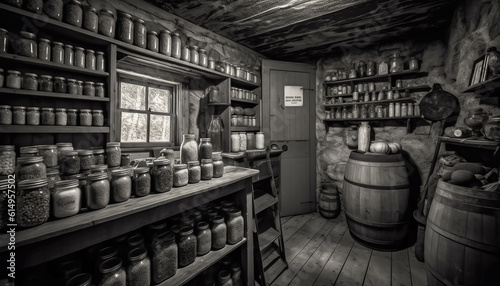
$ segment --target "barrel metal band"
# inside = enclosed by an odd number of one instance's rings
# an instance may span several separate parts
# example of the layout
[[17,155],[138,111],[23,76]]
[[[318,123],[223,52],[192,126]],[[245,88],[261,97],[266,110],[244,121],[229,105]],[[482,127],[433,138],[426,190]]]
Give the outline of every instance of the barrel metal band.
[[428,271],[431,272],[432,275],[439,280],[439,281],[447,286],[452,286],[456,285],[452,283],[441,275],[426,263],[425,262],[425,266]]
[[473,205],[477,205],[486,207],[490,207],[500,209],[500,200],[482,198],[474,197],[439,188],[437,188],[435,192],[442,196],[456,201],[473,203]]
[[427,221],[427,226],[437,233],[446,238],[453,241],[466,246],[483,251],[498,255],[500,255],[500,245],[496,246],[492,246],[483,244],[466,238],[464,238],[445,230],[439,227],[429,219]]
[[385,190],[392,189],[390,190],[399,189],[405,189],[409,188],[409,184],[402,185],[396,186],[381,186],[371,185],[354,182],[349,179],[345,177],[344,176],[344,181],[353,185],[358,186],[363,188],[372,189]]
[[435,195],[433,199],[434,200],[447,206],[460,210],[477,213],[479,214],[483,214],[495,216],[500,216],[500,208],[494,208],[485,206],[475,205],[469,204],[452,199],[443,196],[438,190]]
[[369,221],[359,218],[355,217],[351,214],[345,210],[344,211],[347,216],[348,217],[354,221],[364,224],[368,226],[378,227],[385,228],[393,228],[397,226],[404,225],[405,225],[408,223],[407,221],[390,223],[375,222]]

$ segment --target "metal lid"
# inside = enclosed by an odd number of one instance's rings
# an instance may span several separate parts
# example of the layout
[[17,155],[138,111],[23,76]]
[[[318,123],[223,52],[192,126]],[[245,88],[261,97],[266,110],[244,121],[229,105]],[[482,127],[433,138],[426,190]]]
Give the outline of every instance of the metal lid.
[[149,31],[146,33],[151,34],[157,35],[158,33],[155,31]]
[[78,155],[78,151],[72,150],[66,150],[62,151],[63,155],[66,156],[76,156]]
[[196,137],[196,135],[194,134],[185,134],[184,133],[183,138],[188,139],[195,139]]
[[64,108],[56,108],[55,111],[58,112],[64,112],[68,109]]
[[106,146],[111,147],[118,147],[120,146],[120,142],[107,142]]
[[21,74],[21,72],[20,71],[12,70],[8,70],[7,72],[11,74]]
[[78,153],[79,156],[85,156],[92,155],[94,154],[92,150],[79,150]]
[[105,173],[92,173],[87,176],[87,180],[97,181],[98,180],[103,180],[108,178],[108,174],[104,172]]
[[103,171],[108,169],[108,166],[104,164],[99,164],[97,165],[92,165],[90,166],[91,172],[98,171]]
[[93,150],[93,154],[102,154],[106,151],[103,149],[93,149],[92,152]]
[[93,84],[95,83],[92,81],[86,81],[83,83],[88,84],[94,85]]
[[58,45],[62,46],[65,45],[61,42],[53,42],[54,45]]
[[171,33],[168,29],[164,29],[160,31],[160,33],[164,33],[171,34]]
[[120,176],[118,177],[124,176],[128,176],[129,173],[128,170],[124,169],[118,169],[116,170],[112,170],[111,173],[112,176]]
[[201,165],[200,164],[200,162],[198,161],[191,161],[187,162],[188,167],[195,166]]
[[93,113],[101,113],[104,111],[102,110],[92,110]]
[[144,24],[145,22],[143,19],[137,18],[135,19],[134,20],[134,21],[140,23],[140,24]]
[[46,168],[46,175],[49,176],[59,174],[59,169],[56,167],[52,168]]
[[38,111],[41,109],[38,107],[27,107],[27,111]]
[[105,53],[101,51],[96,51],[95,54],[99,55],[103,55]]
[[20,35],[26,38],[32,39],[36,39],[36,35],[35,34],[24,31],[20,31]]
[[91,49],[87,49],[86,52],[95,53],[94,50]]
[[114,13],[110,10],[106,9],[102,9],[101,8],[100,13],[105,13],[109,14],[114,17]]
[[59,147],[71,147],[73,146],[72,143],[68,142],[59,142],[61,143],[56,143],[56,146]]
[[186,227],[182,227],[180,233],[180,234],[184,236],[185,235],[189,235],[193,233],[193,228],[189,226],[184,226]]
[[41,156],[36,156],[34,157],[19,157],[17,160],[18,164],[22,165],[25,164],[32,164],[39,163],[43,162],[43,157]]
[[118,11],[117,13],[119,17],[125,17],[131,19],[132,19],[132,15],[128,13],[122,11]]
[[42,78],[52,79],[52,76],[50,75],[40,75],[41,79]]
[[86,113],[90,113],[92,111],[89,109],[80,109],[80,114],[82,112]]
[[76,82],[76,79],[67,79],[67,82]]
[[8,33],[9,32],[5,29],[4,28],[0,28],[0,32]]
[[59,77],[54,77],[55,80],[63,80],[64,82],[65,78],[63,77],[57,76]]
[[79,110],[75,109],[69,109],[66,111],[71,112],[76,112]]
[[20,152],[21,154],[34,153],[38,153],[38,147],[36,146],[22,146],[24,147],[20,147]]
[[64,180],[55,182],[55,183],[54,187],[57,189],[61,189],[74,188],[79,186],[79,181],[76,179],[71,179],[69,180]]
[[203,164],[207,164],[212,163],[212,159],[201,159],[201,163]]
[[171,164],[170,160],[168,159],[157,159],[153,161],[153,165],[167,165]]
[[12,109],[17,110],[24,110],[27,108],[24,106],[13,106]]
[[15,146],[13,145],[0,145],[0,151],[11,151],[15,149]]
[[44,187],[48,185],[48,182],[46,178],[42,178],[44,179],[34,179],[24,180],[19,182],[17,188],[21,190],[29,189],[38,188]]
[[37,74],[33,73],[25,73],[25,76],[37,77]]
[[46,107],[41,108],[42,111],[54,111],[54,108]]
[[70,3],[71,4],[75,4],[81,6],[82,5],[80,1],[76,0],[71,0]]
[[69,48],[73,48],[73,46],[68,44],[65,44],[65,47]]
[[172,167],[176,170],[180,170],[188,168],[187,167],[187,165],[185,164],[176,164]]
[[84,9],[87,10],[97,13],[98,12],[97,9],[91,6],[84,6]]
[[97,86],[102,86],[105,84],[101,82],[98,82],[94,84]]
[[140,168],[135,168],[134,171],[134,173],[139,174],[145,173],[149,173],[150,169],[146,167],[138,167]]

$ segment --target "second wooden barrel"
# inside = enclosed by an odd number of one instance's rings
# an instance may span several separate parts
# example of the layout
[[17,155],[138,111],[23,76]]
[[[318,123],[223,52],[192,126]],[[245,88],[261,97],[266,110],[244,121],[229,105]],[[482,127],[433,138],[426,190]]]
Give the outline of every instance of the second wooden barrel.
[[339,194],[336,185],[331,183],[322,183],[319,198],[318,208],[320,213],[323,217],[328,219],[335,218],[340,214],[340,207]]
[[490,192],[479,189],[469,188],[453,185],[440,180],[437,185],[436,190],[427,218],[425,235],[424,252],[428,286],[445,285],[500,285],[500,192]]
[[376,249],[397,249],[402,247],[407,238],[409,215],[408,206],[410,193],[409,188],[409,180],[405,162],[401,154],[387,155],[381,155],[369,153],[360,153],[355,151],[350,153],[344,177],[343,194],[343,204],[350,232],[357,241],[369,247]]

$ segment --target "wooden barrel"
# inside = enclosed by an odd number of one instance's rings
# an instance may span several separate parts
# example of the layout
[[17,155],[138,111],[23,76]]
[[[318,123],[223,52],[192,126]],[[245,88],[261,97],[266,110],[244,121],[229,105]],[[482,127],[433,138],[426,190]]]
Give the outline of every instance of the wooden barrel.
[[340,205],[339,196],[336,184],[327,183],[323,183],[320,191],[319,198],[319,204],[318,208],[321,215],[325,218],[329,219],[336,218],[340,213]]
[[424,252],[428,283],[429,286],[440,285],[500,285],[500,192],[489,192],[478,189],[469,188],[453,185],[440,180],[437,185],[436,191],[428,214],[425,235]]
[[352,235],[358,242],[374,249],[396,249],[404,247],[408,230],[409,213],[408,209],[409,193],[409,181],[406,166],[401,154],[387,155],[380,155],[368,153],[351,152],[348,160],[344,177],[343,194],[343,204],[349,229]]

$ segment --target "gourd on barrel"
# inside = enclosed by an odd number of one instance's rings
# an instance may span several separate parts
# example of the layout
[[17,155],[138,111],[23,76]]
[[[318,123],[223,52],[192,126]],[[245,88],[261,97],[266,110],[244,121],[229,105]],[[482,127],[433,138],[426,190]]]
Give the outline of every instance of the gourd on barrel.
[[373,153],[384,154],[396,154],[400,152],[402,148],[400,143],[394,142],[387,142],[379,140],[371,142],[369,150]]

